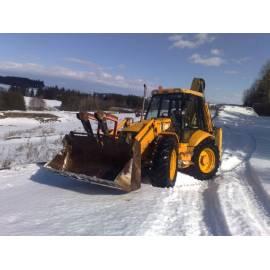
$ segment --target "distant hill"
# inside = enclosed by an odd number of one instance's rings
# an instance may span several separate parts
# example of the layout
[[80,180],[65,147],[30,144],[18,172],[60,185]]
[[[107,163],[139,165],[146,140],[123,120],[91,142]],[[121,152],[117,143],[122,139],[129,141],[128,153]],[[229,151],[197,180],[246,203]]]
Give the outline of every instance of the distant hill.
[[43,88],[44,86],[44,82],[39,80],[34,80],[27,78],[11,76],[0,76],[0,84],[4,84],[16,87],[29,88]]

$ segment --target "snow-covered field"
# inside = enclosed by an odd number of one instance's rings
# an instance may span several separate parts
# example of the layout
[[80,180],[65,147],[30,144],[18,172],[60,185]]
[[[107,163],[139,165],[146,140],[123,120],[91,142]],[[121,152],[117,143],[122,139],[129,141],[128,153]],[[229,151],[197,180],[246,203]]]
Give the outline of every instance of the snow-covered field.
[[[178,173],[177,182],[174,189],[162,189],[153,187],[145,181],[141,189],[127,194],[106,188],[80,182],[49,172],[35,162],[44,161],[61,148],[61,136],[71,130],[81,130],[81,125],[73,113],[56,111],[59,121],[41,123],[32,119],[0,119],[0,133],[1,161],[11,155],[10,169],[0,170],[0,235],[270,235],[270,118],[258,117],[252,110],[235,106],[222,106],[214,121],[224,128],[224,152],[220,170],[214,180],[202,182],[182,173]],[[33,150],[26,150],[30,153],[40,155],[31,158],[31,154],[25,157],[26,146],[28,142],[33,145]],[[19,135],[8,136],[10,131],[16,131]],[[51,130],[51,134],[41,134],[43,130]],[[24,148],[18,150],[19,146]],[[49,151],[45,150],[49,146]]]
[[[15,165],[36,162],[42,162],[54,156],[59,149],[61,149],[61,145],[62,137],[72,129],[82,130],[80,122],[76,118],[75,113],[63,112],[57,111],[52,114],[57,116],[56,120],[42,122],[39,120],[31,117],[27,117],[28,113],[31,114],[39,113],[37,114],[52,113],[50,112],[36,112],[32,111],[25,114],[26,117],[16,117],[0,118],[0,149],[1,153],[0,158],[0,168],[11,167]],[[46,114],[44,118],[46,121]]]

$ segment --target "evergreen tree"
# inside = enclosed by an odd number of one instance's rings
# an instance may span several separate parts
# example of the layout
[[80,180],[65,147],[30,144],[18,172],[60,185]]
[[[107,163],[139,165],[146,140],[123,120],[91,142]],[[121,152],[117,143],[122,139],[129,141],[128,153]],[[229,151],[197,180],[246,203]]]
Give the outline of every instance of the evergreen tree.
[[260,73],[259,77],[252,85],[249,89],[245,90],[243,98],[243,102],[245,106],[253,106],[256,104],[269,104],[270,102],[270,61],[263,66],[263,67]]
[[14,91],[10,91],[6,92],[7,91],[4,91],[0,92],[0,110],[26,110],[26,108],[24,98],[22,94],[18,92]]

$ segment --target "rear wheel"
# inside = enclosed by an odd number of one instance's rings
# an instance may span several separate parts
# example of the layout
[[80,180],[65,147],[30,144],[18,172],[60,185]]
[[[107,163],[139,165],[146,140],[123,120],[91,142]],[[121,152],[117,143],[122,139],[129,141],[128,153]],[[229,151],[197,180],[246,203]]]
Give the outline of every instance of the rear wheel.
[[169,137],[163,137],[158,140],[155,151],[153,159],[153,163],[151,169],[149,171],[149,175],[153,186],[162,187],[172,187],[175,185],[177,173],[178,161],[178,145],[176,139]]
[[203,180],[211,179],[216,173],[220,164],[219,153],[218,149],[213,140],[205,140],[205,141],[198,145],[194,150],[193,156],[192,160],[194,164],[191,169],[192,173],[193,176],[198,179]]

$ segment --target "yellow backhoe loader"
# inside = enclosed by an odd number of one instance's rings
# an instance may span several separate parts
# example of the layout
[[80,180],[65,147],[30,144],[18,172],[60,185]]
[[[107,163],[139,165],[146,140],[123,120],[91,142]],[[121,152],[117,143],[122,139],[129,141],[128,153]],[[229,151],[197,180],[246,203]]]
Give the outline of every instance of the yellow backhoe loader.
[[[142,171],[148,174],[153,186],[162,187],[174,187],[176,180],[177,171],[188,167],[194,177],[201,180],[206,180],[214,177],[219,167],[222,150],[222,129],[214,127],[212,121],[208,105],[205,101],[204,93],[205,83],[203,79],[194,78],[190,89],[176,88],[166,89],[160,88],[152,91],[152,95],[147,109],[140,121],[134,123],[132,118],[127,118],[120,122],[116,116],[100,111],[93,114],[85,112],[78,113],[77,116],[84,126],[86,133],[70,132],[63,140],[64,148],[53,160],[47,163],[45,167],[64,175],[73,177],[79,180],[112,187],[128,192],[140,188]],[[92,120],[97,121],[97,133],[93,131],[91,124]],[[113,123],[113,129],[108,128],[108,121]]]

